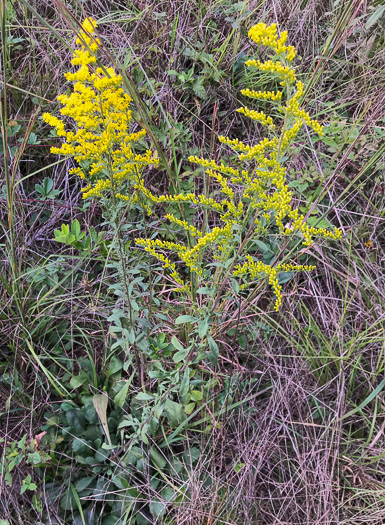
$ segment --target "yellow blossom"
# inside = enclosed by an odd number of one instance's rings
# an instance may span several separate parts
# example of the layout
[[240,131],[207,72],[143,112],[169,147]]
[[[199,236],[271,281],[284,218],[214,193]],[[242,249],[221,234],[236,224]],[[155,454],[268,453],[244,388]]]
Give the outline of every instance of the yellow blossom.
[[[143,154],[135,154],[133,144],[143,138],[146,133],[144,129],[132,131],[133,124],[130,106],[131,99],[122,86],[122,77],[109,67],[103,70],[100,66],[94,70],[88,66],[96,62],[95,54],[101,41],[95,36],[96,20],[89,18],[83,22],[82,29],[76,41],[79,48],[74,50],[72,64],[80,66],[75,72],[67,72],[64,77],[74,85],[71,95],[61,95],[57,97],[63,106],[60,111],[61,115],[70,118],[74,122],[76,131],[66,131],[64,121],[45,112],[42,119],[54,127],[58,135],[67,138],[60,148],[56,147],[51,148],[52,153],[73,156],[79,166],[71,171],[87,181],[87,186],[82,190],[84,199],[99,197],[112,192],[119,198],[124,198],[124,191],[130,191],[141,183],[143,167],[153,164],[158,164],[158,159],[154,159],[150,150]],[[144,208],[149,211],[148,203]]]

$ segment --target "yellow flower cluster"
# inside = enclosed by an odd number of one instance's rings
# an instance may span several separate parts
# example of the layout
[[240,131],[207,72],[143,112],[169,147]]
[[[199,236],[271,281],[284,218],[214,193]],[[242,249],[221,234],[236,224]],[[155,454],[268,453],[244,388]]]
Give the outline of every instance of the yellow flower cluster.
[[288,271],[311,271],[313,270],[317,267],[313,265],[301,265],[287,264],[283,263],[281,264],[280,264],[275,267],[277,270]]
[[272,73],[278,76],[279,79],[281,79],[281,85],[285,86],[287,82],[290,84],[294,84],[296,77],[294,69],[292,67],[281,64],[279,61],[275,62],[271,60],[268,60],[264,62],[257,60],[252,59],[245,62],[246,66],[250,67],[254,67],[263,71]]
[[200,277],[203,273],[202,265],[198,260],[206,247],[219,243],[219,249],[223,251],[227,241],[232,237],[230,224],[223,228],[216,227],[210,232],[204,235],[192,226],[188,226],[184,221],[180,221],[171,215],[166,215],[168,219],[180,225],[192,233],[198,238],[196,245],[189,249],[181,244],[174,243],[157,239],[153,240],[147,239],[137,239],[136,244],[143,247],[146,251],[158,259],[166,270],[168,268],[172,269],[171,277],[176,284],[180,285],[176,290],[181,291],[188,290],[188,285],[184,283],[176,268],[176,264],[172,262],[164,254],[159,252],[159,249],[167,250],[176,253],[178,257],[186,266],[190,271],[195,273]]
[[87,65],[96,62],[95,54],[100,44],[100,40],[96,37],[94,35],[97,25],[96,21],[92,18],[88,18],[84,20],[82,26],[82,30],[76,40],[76,44],[80,46],[80,49],[74,51],[73,55],[72,64],[75,65]]
[[[281,292],[282,286],[278,282],[278,273],[277,269],[270,266],[259,261],[255,262],[252,256],[246,254],[246,261],[242,264],[236,266],[233,272],[234,277],[241,277],[246,276],[250,277],[251,281],[254,281],[262,275],[265,275],[268,279],[269,284],[271,285],[276,297],[275,306],[275,310],[279,310],[282,302],[282,296]],[[251,284],[249,280],[240,286],[242,290]]]
[[164,243],[160,244],[162,241],[157,241],[146,239],[137,239],[136,244],[143,247],[145,251],[160,261],[164,269],[171,269],[170,278],[178,285],[178,291],[182,291],[187,290],[187,286],[176,269],[176,265],[172,262],[164,254],[159,252],[156,248],[163,248],[163,247],[171,249],[179,247],[173,243]]
[[166,214],[164,219],[168,219],[171,222],[179,225],[180,226],[186,231],[190,232],[193,237],[202,237],[203,234],[196,228],[192,225],[187,222],[188,221],[177,219],[174,215],[170,214]]
[[242,107],[238,109],[237,108],[237,112],[241,113],[253,120],[255,120],[259,122],[264,125],[268,126],[273,129],[275,126],[271,117],[266,115],[264,112],[258,112],[254,110],[250,110],[250,109],[246,107]]
[[[189,248],[179,244],[162,241],[137,241],[167,266],[169,260],[165,260],[163,254],[157,255],[159,248],[173,252],[178,260],[184,263],[188,269],[199,277],[203,275],[202,262],[204,251],[210,248],[214,257],[225,263],[237,243],[238,232],[249,229],[250,217],[254,217],[253,221],[256,238],[269,227],[281,235],[298,234],[303,237],[303,244],[310,244],[314,236],[338,239],[342,233],[338,230],[330,231],[309,226],[298,210],[291,207],[292,195],[286,182],[286,169],[282,164],[283,154],[291,145],[305,123],[317,133],[322,134],[322,126],[299,106],[304,93],[303,83],[296,80],[295,70],[290,64],[296,54],[295,48],[286,45],[287,33],[277,34],[276,25],[257,24],[250,31],[249,35],[256,43],[264,45],[275,52],[276,57],[263,63],[258,60],[248,60],[247,66],[257,68],[278,78],[287,91],[286,103],[280,106],[285,91],[257,91],[245,88],[241,93],[249,98],[276,103],[284,118],[284,124],[278,133],[271,117],[262,112],[243,107],[237,111],[267,127],[272,136],[266,137],[253,145],[248,145],[236,139],[221,136],[218,141],[231,147],[238,155],[237,165],[247,163],[244,169],[193,156],[189,157],[189,161],[204,168],[207,175],[215,185],[213,193],[217,199],[191,193],[186,194],[155,196],[142,184],[139,191],[155,203],[188,203],[195,207],[204,207],[217,215],[221,224],[214,227],[211,232],[204,234],[188,221],[177,219],[170,214],[165,217],[182,227],[192,240],[193,246]],[[241,253],[239,263],[232,272],[233,277],[243,279],[239,289],[244,290],[253,281],[266,276],[276,296],[275,309],[279,309],[282,299],[278,278],[281,271],[311,271],[313,266],[286,264],[272,266],[256,260],[246,253]],[[290,228],[285,227],[288,221],[292,222]]]
[[262,22],[253,26],[249,31],[248,35],[256,44],[261,44],[274,50],[278,55],[282,54],[286,55],[286,59],[290,62],[295,58],[297,52],[293,46],[286,46],[288,35],[287,31],[283,31],[278,39],[277,30],[277,24],[272,24],[268,26]]
[[[244,264],[238,264],[233,271],[233,277],[249,277],[253,281],[263,276],[267,277],[270,285],[271,285],[276,297],[275,306],[275,310],[279,311],[282,301],[282,294],[281,292],[282,286],[279,285],[278,279],[280,271],[310,271],[315,269],[316,266],[287,264],[283,263],[275,266],[274,268],[260,261],[255,261],[251,255],[246,255]],[[251,284],[250,281],[247,281],[239,287],[243,289],[247,287]]]
[[68,117],[75,123],[76,131],[66,131],[64,121],[48,113],[43,114],[43,120],[55,128],[58,136],[65,137],[66,141],[59,147],[50,148],[52,153],[73,156],[79,167],[69,170],[86,181],[87,185],[82,190],[84,199],[94,197],[101,197],[107,192],[124,199],[124,192],[141,184],[143,168],[151,164],[158,164],[158,160],[152,158],[152,153],[149,149],[145,154],[135,154],[132,144],[145,137],[145,130],[132,132],[133,123],[130,107],[131,99],[122,86],[122,77],[116,74],[113,68],[90,68],[96,61],[95,54],[101,41],[95,35],[96,21],[88,17],[82,24],[82,29],[75,43],[81,48],[74,50],[72,64],[79,67],[78,71],[65,73],[65,78],[73,83],[73,92],[69,95],[61,95],[56,98],[62,105],[60,112],[63,117]]
[[265,92],[247,89],[243,89],[242,91],[241,89],[241,94],[248,97],[248,98],[252,98],[266,100],[270,100],[274,101],[281,100],[283,93],[280,91],[275,92],[269,91],[263,91]]

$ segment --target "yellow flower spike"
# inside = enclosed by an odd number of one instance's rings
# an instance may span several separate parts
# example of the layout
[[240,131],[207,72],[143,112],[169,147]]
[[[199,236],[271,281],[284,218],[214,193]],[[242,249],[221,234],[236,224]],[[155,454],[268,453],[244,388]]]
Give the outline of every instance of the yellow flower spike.
[[294,84],[296,80],[295,70],[292,67],[283,65],[279,61],[275,62],[270,60],[263,62],[257,60],[252,59],[244,63],[249,67],[254,67],[264,72],[269,72],[274,74],[278,76],[278,78],[282,80],[281,85],[285,85],[286,80],[289,84]]
[[241,89],[241,94],[250,98],[266,100],[277,101],[281,100],[283,94],[281,91],[273,92],[268,91],[264,92],[247,89],[243,89],[242,91]]
[[272,24],[268,26],[262,22],[250,28],[248,35],[254,42],[272,49],[278,55],[282,54],[285,55],[286,60],[290,62],[296,57],[296,49],[292,46],[286,46],[288,35],[287,31],[283,31],[278,39],[277,30],[277,24]]
[[246,107],[242,107],[236,110],[236,111],[243,114],[248,117],[261,123],[261,124],[275,128],[275,126],[271,117],[266,115],[264,112],[258,112],[254,110],[251,110]]
[[188,224],[188,222],[186,221],[181,220],[177,218],[171,214],[166,214],[165,217],[167,219],[171,222],[177,224],[182,227],[183,227],[185,231],[189,231],[193,237],[202,237],[202,232],[201,232],[196,228],[192,225]]
[[[83,190],[83,199],[99,197],[112,192],[123,198],[125,191],[134,189],[141,183],[142,171],[147,165],[158,165],[159,159],[153,158],[151,151],[141,154],[135,154],[133,147],[134,143],[142,139],[146,133],[144,129],[131,131],[133,124],[130,106],[131,98],[124,91],[122,85],[122,77],[109,67],[105,71],[101,68],[91,71],[89,66],[97,61],[94,55],[100,43],[95,35],[96,21],[89,17],[83,22],[81,31],[76,41],[78,48],[74,50],[72,64],[79,66],[77,71],[65,73],[65,78],[74,84],[71,95],[61,95],[57,97],[62,106],[60,114],[73,120],[76,131],[66,132],[64,122],[48,113],[43,115],[43,120],[56,128],[58,135],[67,138],[60,148],[54,147],[50,149],[52,153],[73,156],[79,167],[72,171],[88,182],[87,188]],[[144,204],[145,210],[149,210],[148,204]],[[131,195],[129,201],[134,202]]]

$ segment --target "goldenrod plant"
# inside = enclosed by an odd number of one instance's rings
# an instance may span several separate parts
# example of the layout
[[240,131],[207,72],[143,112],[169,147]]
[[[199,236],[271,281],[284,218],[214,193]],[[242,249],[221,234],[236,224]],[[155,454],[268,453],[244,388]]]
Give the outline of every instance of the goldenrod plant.
[[[53,153],[73,156],[79,165],[70,172],[78,174],[87,183],[82,190],[84,198],[104,197],[141,204],[144,211],[152,214],[152,204],[189,204],[204,221],[186,221],[169,212],[164,218],[187,234],[187,243],[145,238],[136,239],[137,245],[159,260],[163,267],[169,271],[176,291],[186,292],[193,302],[197,289],[208,284],[222,291],[229,280],[237,280],[236,289],[252,291],[255,284],[262,279],[267,279],[275,294],[274,308],[278,310],[282,301],[279,273],[313,270],[314,266],[298,264],[288,258],[286,237],[301,236],[304,246],[310,246],[316,237],[339,239],[342,231],[310,226],[298,209],[292,207],[292,195],[286,180],[286,168],[284,164],[291,147],[304,125],[322,137],[323,128],[304,108],[304,85],[297,77],[292,63],[296,55],[295,47],[287,45],[287,32],[278,33],[276,24],[259,23],[250,29],[249,36],[255,43],[266,48],[272,56],[264,62],[253,59],[247,61],[246,66],[270,75],[280,88],[275,91],[242,90],[241,94],[253,100],[271,104],[274,118],[263,111],[244,106],[236,110],[264,128],[267,136],[252,146],[235,139],[219,136],[220,142],[232,148],[237,156],[232,165],[193,156],[189,157],[189,161],[203,168],[212,182],[213,194],[182,193],[171,195],[156,195],[147,188],[143,176],[143,168],[158,162],[149,148],[144,155],[136,153],[132,144],[144,137],[146,130],[132,131],[131,99],[122,89],[122,77],[111,68],[96,67],[96,53],[100,42],[95,33],[96,23],[91,17],[83,22],[83,29],[76,41],[79,48],[74,51],[72,64],[81,67],[74,73],[66,73],[66,79],[75,83],[71,95],[61,95],[57,98],[63,105],[61,114],[72,118],[76,125],[76,132],[66,131],[64,121],[47,113],[43,115],[44,120],[54,126],[58,135],[67,138],[60,148],[51,148]],[[250,253],[250,243],[263,239],[268,235],[274,235],[276,241],[281,243],[280,256],[267,263]],[[207,263],[209,254],[216,266]],[[181,272],[181,261],[188,271]]]
[[158,159],[152,158],[152,153],[149,149],[143,154],[136,153],[133,144],[143,138],[146,133],[144,129],[132,132],[133,122],[130,106],[132,100],[122,87],[122,77],[116,74],[113,68],[96,67],[96,53],[101,41],[94,35],[97,25],[94,19],[88,17],[82,24],[82,30],[76,40],[78,48],[74,50],[72,64],[80,68],[74,73],[69,72],[65,74],[66,80],[74,82],[73,91],[69,96],[61,95],[56,98],[64,105],[60,111],[62,116],[72,118],[76,126],[76,132],[65,130],[65,121],[48,113],[43,114],[43,119],[56,129],[57,135],[66,139],[60,148],[54,147],[50,149],[52,153],[73,156],[78,165],[69,172],[75,173],[87,183],[82,189],[84,199],[94,197],[101,197],[106,195],[114,200],[118,197],[125,198],[130,194],[129,200],[133,203],[138,200],[138,192],[130,193],[130,189],[141,186],[143,167],[153,164],[158,164]]
[[[263,22],[250,28],[249,36],[256,44],[264,46],[271,52],[272,57],[264,62],[252,59],[246,62],[247,67],[256,69],[271,75],[273,81],[278,81],[281,89],[273,91],[242,90],[242,94],[250,99],[266,101],[274,106],[274,119],[263,111],[242,107],[237,111],[264,127],[267,136],[252,146],[228,137],[219,137],[220,142],[230,146],[238,157],[232,166],[212,160],[192,156],[188,160],[203,168],[215,187],[214,196],[189,194],[155,196],[141,181],[136,188],[155,203],[188,203],[198,211],[205,210],[198,216],[211,217],[199,228],[170,214],[165,215],[167,220],[183,229],[189,237],[188,245],[159,240],[139,239],[136,242],[162,263],[164,267],[171,270],[171,276],[180,291],[187,291],[192,299],[197,288],[208,283],[224,288],[223,283],[230,278],[239,278],[239,289],[251,288],[254,283],[263,277],[267,278],[275,293],[275,310],[281,306],[281,287],[278,281],[279,272],[312,270],[315,266],[299,265],[285,259],[285,236],[302,236],[304,246],[311,245],[315,236],[337,239],[341,237],[340,229],[329,230],[310,226],[298,209],[292,207],[292,194],[287,183],[284,163],[290,148],[304,125],[319,135],[323,134],[322,127],[303,107],[304,84],[297,79],[292,62],[296,55],[295,47],[286,45],[288,35],[286,31],[278,35],[276,23],[267,27]],[[282,241],[281,259],[267,264],[247,252],[250,242],[264,238],[270,232]],[[223,265],[225,270],[216,268],[215,273],[207,262],[208,250],[216,262]],[[187,278],[178,272],[175,261],[183,261],[189,272]],[[158,250],[175,252],[175,257],[169,257]]]

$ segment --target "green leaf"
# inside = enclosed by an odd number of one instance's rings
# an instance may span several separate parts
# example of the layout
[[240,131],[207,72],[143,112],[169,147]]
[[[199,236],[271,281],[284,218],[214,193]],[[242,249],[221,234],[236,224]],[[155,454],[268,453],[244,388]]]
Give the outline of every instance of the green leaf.
[[81,455],[86,453],[88,454],[90,450],[90,445],[84,440],[79,438],[75,438],[72,444],[72,448],[75,453]]
[[[135,341],[136,337],[136,335],[134,329],[130,328],[128,331],[128,339],[130,344],[133,345]],[[133,303],[133,301],[130,302]]]
[[173,361],[176,363],[183,361],[188,355],[190,351],[188,347],[187,349],[183,349],[177,352],[173,357]]
[[152,514],[157,520],[161,519],[164,514],[166,509],[164,504],[160,502],[155,501],[151,501],[150,504],[150,509]]
[[203,396],[201,391],[197,390],[193,390],[191,393],[191,397],[196,401],[201,401]]
[[78,239],[80,234],[80,224],[78,220],[76,218],[72,223],[71,227],[71,231],[74,236],[75,234],[75,238]]
[[190,404],[185,405],[184,409],[186,414],[189,415],[192,413],[195,408],[196,404],[195,402],[188,403]]
[[76,502],[72,493],[70,490],[67,490],[60,500],[60,507],[65,511],[71,511],[76,509]]
[[107,372],[106,374],[107,378],[123,369],[123,364],[122,362],[117,356],[113,355],[110,360]]
[[165,411],[167,414],[169,422],[172,427],[176,427],[187,419],[182,405],[171,400],[167,399],[165,403]]
[[83,411],[82,411],[86,419],[89,423],[94,425],[98,423],[98,416],[92,402],[92,398],[91,396],[91,400],[85,404]]
[[[20,494],[22,494],[29,488],[31,481],[31,475],[29,474],[22,482],[21,491],[20,489]],[[36,489],[36,486],[35,487]]]
[[27,144],[32,145],[40,144],[40,141],[38,139],[36,134],[32,132],[31,132],[28,138],[27,143]]
[[238,295],[239,293],[239,284],[236,279],[230,278],[232,288],[235,294]]
[[199,77],[194,81],[192,88],[195,94],[200,98],[205,98],[206,94],[206,91],[202,83],[203,82],[203,78]]
[[34,465],[38,465],[38,464],[43,462],[40,454],[39,451],[34,451],[36,452],[30,453],[28,454],[28,458]]
[[85,383],[90,383],[90,379],[88,375],[83,371],[81,371],[79,375],[75,376],[72,377],[70,381],[71,388],[75,389],[81,386]]
[[174,497],[176,494],[174,490],[171,487],[167,486],[163,488],[160,493],[163,499],[167,501],[171,501]]
[[163,456],[157,449],[155,446],[152,446],[150,452],[150,457],[152,461],[155,466],[162,470],[166,467],[167,463],[167,462]]
[[179,391],[179,395],[182,403],[185,403],[187,395],[189,391],[189,387],[190,381],[189,383],[190,375],[190,371],[189,367],[186,367],[180,386]]
[[[46,177],[43,182],[43,186],[42,188],[44,192],[45,195],[48,195],[52,189],[54,185],[54,183],[52,179],[48,177]],[[30,138],[32,134],[33,133],[31,133]],[[35,136],[36,138],[36,135]]]
[[261,252],[265,252],[269,250],[268,246],[263,242],[259,240],[254,240],[254,243],[258,246],[261,251]]
[[214,366],[217,365],[217,362],[219,354],[219,349],[217,344],[214,340],[210,335],[209,336],[208,334],[207,339],[211,353],[208,357]]
[[88,487],[95,479],[94,477],[85,477],[80,479],[75,483],[75,487],[78,492],[80,492]]
[[20,441],[18,442],[17,446],[24,451],[25,450],[25,446],[27,437],[27,434],[24,434]]
[[153,400],[154,398],[154,396],[144,392],[140,392],[134,399],[140,401],[144,401]]
[[214,292],[215,294],[215,289],[213,288],[205,287],[201,287],[195,292],[198,294],[213,296]]
[[242,349],[245,350],[247,347],[247,336],[246,338],[245,334],[241,334],[238,339],[239,344]]
[[207,333],[209,326],[209,322],[210,318],[208,317],[206,317],[206,318],[198,323],[198,334],[201,339],[203,339]]
[[371,27],[378,21],[385,12],[385,5],[382,5],[378,7],[374,13],[370,16],[365,25],[365,29],[369,29]]
[[114,449],[115,447],[108,445],[105,443],[103,443],[102,447],[98,448],[98,449],[95,454],[95,462],[100,463],[104,463],[108,458],[110,454],[110,451]]
[[324,228],[326,229],[331,227],[330,222],[325,219],[320,220],[316,217],[309,217],[308,220],[309,225],[314,226],[318,228]]
[[68,236],[69,234],[69,225],[67,224],[62,224],[61,232],[64,236]]
[[239,461],[234,467],[234,471],[237,473],[242,469],[243,469],[245,465],[244,463]]
[[123,386],[117,395],[115,396],[114,401],[115,404],[120,407],[123,407],[127,397],[129,387],[130,387],[135,372],[133,372],[133,373],[127,381],[126,380]]
[[141,430],[140,435],[141,438],[144,444],[148,445],[149,443],[149,441],[147,435],[147,430],[148,426],[146,423]]
[[178,319],[175,320],[175,324],[183,324],[191,322],[195,322],[199,321],[199,318],[189,315],[182,315],[176,318]]
[[185,350],[181,343],[179,341],[176,336],[173,336],[171,340],[172,345],[178,350],[180,351],[184,351]]
[[81,410],[77,409],[71,409],[66,412],[65,416],[69,426],[72,433],[76,435],[80,435],[85,430],[86,426],[86,421],[84,416]]
[[294,275],[294,272],[283,272],[279,274],[278,279],[278,284],[280,285],[285,283],[291,280]]

